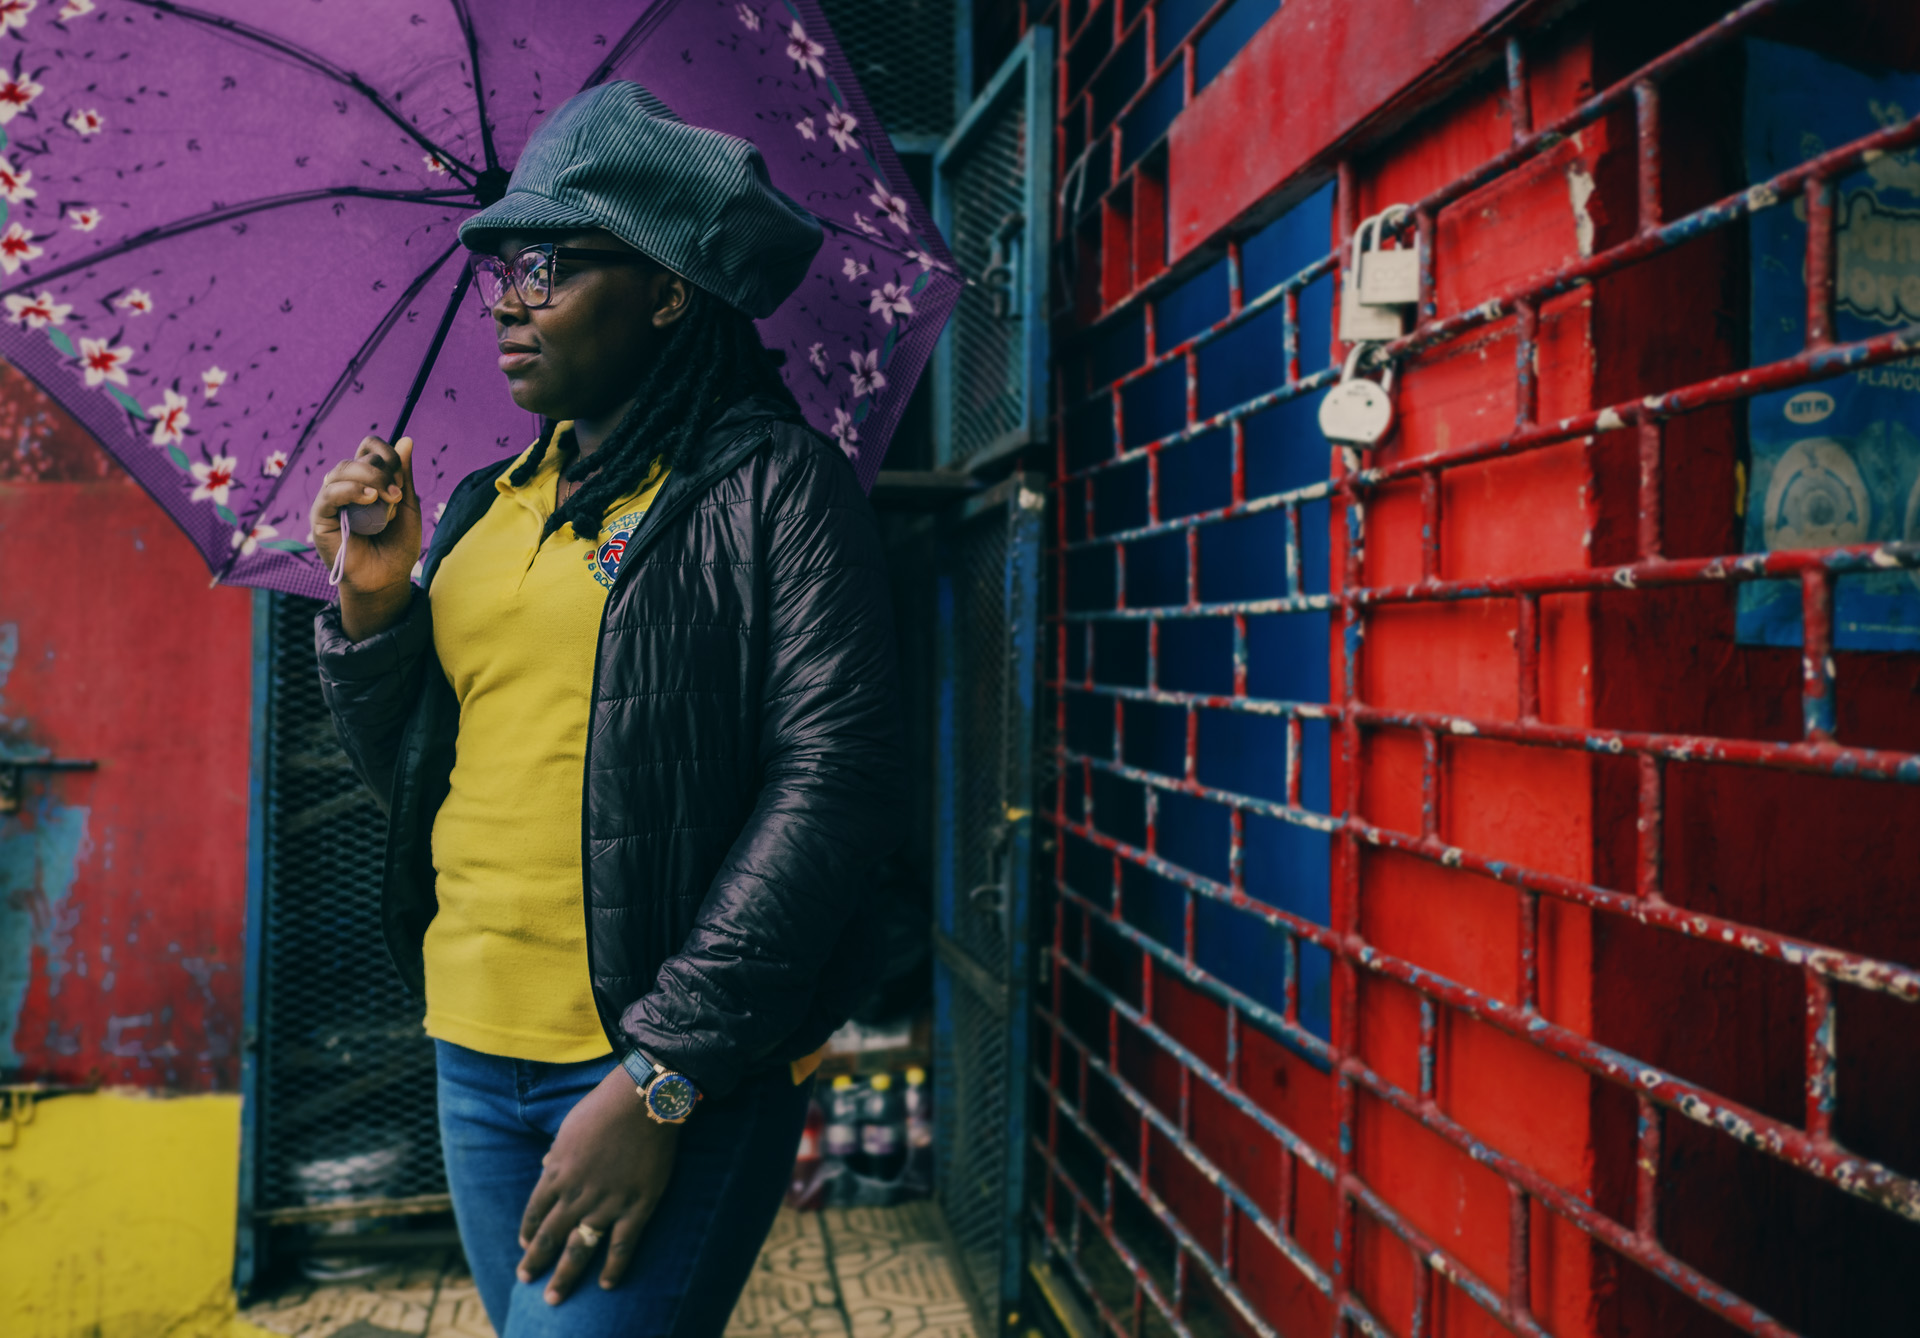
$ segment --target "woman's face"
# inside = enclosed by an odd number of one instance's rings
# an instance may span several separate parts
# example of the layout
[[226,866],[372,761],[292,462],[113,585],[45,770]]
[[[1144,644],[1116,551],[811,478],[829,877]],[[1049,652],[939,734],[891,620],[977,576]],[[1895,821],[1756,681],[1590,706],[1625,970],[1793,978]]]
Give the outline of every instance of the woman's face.
[[[511,285],[491,310],[501,362],[514,403],[526,410],[554,419],[598,420],[621,409],[673,323],[687,310],[688,288],[683,279],[647,261],[637,264],[558,260],[558,281],[546,306],[528,309]],[[509,264],[524,247],[547,240],[564,247],[638,254],[610,232],[590,229],[561,237],[519,235],[502,238],[494,254]]]

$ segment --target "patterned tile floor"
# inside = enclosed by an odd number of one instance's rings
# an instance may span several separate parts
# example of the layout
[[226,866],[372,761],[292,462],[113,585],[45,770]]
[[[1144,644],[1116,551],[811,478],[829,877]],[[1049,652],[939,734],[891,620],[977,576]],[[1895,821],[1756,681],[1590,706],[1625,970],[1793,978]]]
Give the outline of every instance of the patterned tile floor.
[[[974,1338],[974,1329],[937,1230],[932,1205],[918,1203],[890,1208],[836,1209],[804,1214],[782,1210],[727,1329],[725,1338],[784,1338],[819,1335],[835,1338]],[[370,1277],[342,1283],[302,1285],[248,1307],[240,1317],[263,1330],[291,1338],[494,1338],[464,1265],[455,1257],[420,1257]]]

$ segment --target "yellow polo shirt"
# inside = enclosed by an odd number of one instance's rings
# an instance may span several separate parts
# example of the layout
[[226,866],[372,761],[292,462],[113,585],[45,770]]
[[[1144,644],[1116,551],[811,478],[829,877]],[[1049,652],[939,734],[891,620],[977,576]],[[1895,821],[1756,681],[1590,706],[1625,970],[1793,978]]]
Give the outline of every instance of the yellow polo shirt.
[[665,477],[658,466],[637,490],[611,507],[594,544],[564,526],[541,542],[542,527],[556,505],[560,452],[550,450],[525,487],[510,484],[511,465],[494,482],[499,496],[438,566],[429,592],[435,649],[461,711],[450,790],[434,821],[431,841],[439,909],[424,938],[428,1034],[488,1054],[556,1063],[595,1059],[611,1050],[591,999],[583,902],[582,787],[595,658],[604,604],[624,551]]

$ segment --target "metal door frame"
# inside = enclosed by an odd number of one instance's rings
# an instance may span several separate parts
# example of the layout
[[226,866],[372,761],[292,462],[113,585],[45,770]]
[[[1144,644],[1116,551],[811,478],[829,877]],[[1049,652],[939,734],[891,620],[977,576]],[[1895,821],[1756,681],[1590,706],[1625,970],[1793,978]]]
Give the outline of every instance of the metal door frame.
[[[1004,1316],[1018,1304],[1022,1285],[1024,1235],[1032,834],[1042,546],[1046,483],[1039,475],[1018,473],[955,507],[943,521],[936,562],[935,927],[935,1120],[948,1131],[937,1147],[936,1184],[957,1272],[982,1335],[999,1332]],[[995,973],[959,944],[953,933],[962,896],[958,866],[963,824],[978,817],[961,812],[958,684],[968,630],[960,626],[950,559],[954,537],[967,527],[993,523],[1001,515],[1008,530],[1001,588],[1008,660],[1003,704],[1006,745],[1002,788],[1002,880],[1007,938],[1004,972]],[[956,1082],[955,987],[970,991],[998,1015],[1006,1028],[1006,1053],[1000,1079],[1005,1085],[1005,1127],[999,1134],[1008,1156],[999,1196],[1002,1218],[997,1296],[981,1296],[944,1212],[948,1205],[949,1143],[957,1126],[952,1115],[966,1096]]]
[[1048,383],[1051,354],[1047,320],[1050,270],[1053,138],[1054,38],[1050,27],[1030,28],[966,112],[934,157],[934,216],[942,235],[953,238],[953,202],[947,166],[984,129],[991,108],[1015,79],[1021,79],[1026,112],[1025,185],[1018,265],[1014,266],[1021,331],[1022,423],[996,441],[960,460],[954,459],[952,433],[955,387],[955,323],[949,323],[938,344],[933,362],[935,461],[940,468],[976,468],[1047,438],[1050,430]]

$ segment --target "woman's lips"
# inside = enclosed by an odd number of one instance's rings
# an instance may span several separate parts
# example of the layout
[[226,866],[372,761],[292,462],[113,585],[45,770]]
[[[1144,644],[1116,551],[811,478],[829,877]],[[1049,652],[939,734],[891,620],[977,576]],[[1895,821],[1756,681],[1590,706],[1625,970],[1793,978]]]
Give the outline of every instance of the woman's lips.
[[509,373],[523,369],[537,359],[538,355],[537,351],[519,346],[501,346],[498,361],[498,366],[502,372]]

